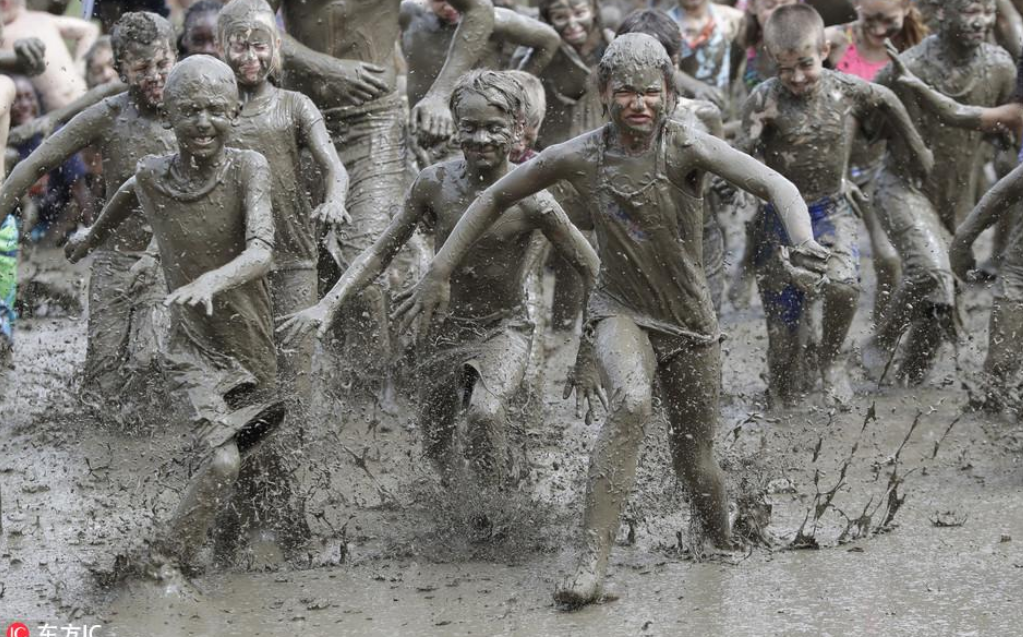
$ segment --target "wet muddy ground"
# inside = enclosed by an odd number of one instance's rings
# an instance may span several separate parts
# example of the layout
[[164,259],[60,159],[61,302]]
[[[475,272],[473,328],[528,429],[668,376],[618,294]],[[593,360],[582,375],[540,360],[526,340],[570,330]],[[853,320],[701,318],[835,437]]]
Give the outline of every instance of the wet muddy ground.
[[[985,349],[989,292],[977,287],[965,295],[967,326],[957,362],[950,347],[929,382],[922,388],[873,387],[852,363],[858,398],[849,412],[828,412],[810,399],[802,409],[769,413],[762,402],[765,336],[760,308],[725,312],[725,401],[718,443],[740,519],[770,523],[746,551],[724,556],[703,556],[689,529],[688,507],[670,472],[663,421],[648,427],[639,480],[613,555],[607,602],[571,614],[557,611],[550,591],[570,570],[586,459],[597,430],[577,420],[559,392],[574,347],[556,344],[545,370],[543,402],[527,407],[530,477],[520,493],[495,498],[472,488],[441,490],[421,453],[410,409],[395,417],[379,412],[370,401],[331,390],[329,369],[318,375],[326,390],[306,435],[301,483],[307,491],[310,524],[327,541],[309,556],[314,567],[279,566],[274,545],[256,540],[238,568],[197,579],[101,587],[95,574],[109,569],[113,555],[138,545],[173,507],[186,470],[178,460],[186,436],[180,427],[149,424],[129,437],[113,413],[96,417],[70,399],[84,351],[84,322],[76,316],[23,321],[13,373],[4,381],[0,430],[0,623],[101,624],[99,635],[680,635],[1013,635],[1023,620],[1023,430],[1014,420],[963,411]],[[868,328],[870,294],[863,298],[852,344],[860,343]],[[495,522],[488,537],[481,537],[469,521],[481,509]],[[863,274],[868,291],[873,281],[866,261]]]

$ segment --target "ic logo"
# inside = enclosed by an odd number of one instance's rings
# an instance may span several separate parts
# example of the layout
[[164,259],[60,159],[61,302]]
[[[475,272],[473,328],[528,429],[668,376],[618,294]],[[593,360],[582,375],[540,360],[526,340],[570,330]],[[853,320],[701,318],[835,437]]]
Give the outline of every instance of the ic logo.
[[24,624],[19,622],[16,622],[9,625],[7,628],[5,637],[30,637],[30,632],[28,627]]

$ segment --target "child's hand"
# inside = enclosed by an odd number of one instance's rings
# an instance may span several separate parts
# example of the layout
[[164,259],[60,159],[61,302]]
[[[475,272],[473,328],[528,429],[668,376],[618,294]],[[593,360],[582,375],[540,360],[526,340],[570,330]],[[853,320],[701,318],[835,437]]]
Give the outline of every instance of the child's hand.
[[417,339],[423,339],[427,334],[431,323],[435,315],[443,316],[447,311],[450,300],[450,281],[445,277],[440,276],[430,268],[417,285],[409,291],[394,313],[394,319],[398,321],[400,331],[407,331],[418,318]]
[[[596,400],[600,402],[606,413],[609,409],[607,397],[603,389],[596,361],[596,355],[592,341],[584,337],[580,342],[575,366],[570,372],[564,388],[563,399],[567,400],[574,390],[576,394],[576,418],[583,418],[587,425],[593,424]],[[584,401],[586,408],[584,417]]]
[[313,218],[321,221],[330,226],[339,226],[351,223],[351,218],[346,208],[344,200],[333,200],[329,199],[312,211]]
[[956,237],[951,243],[949,250],[949,259],[951,268],[954,274],[963,281],[968,282],[975,280],[976,263],[971,244]]
[[454,124],[447,99],[432,95],[427,95],[414,106],[411,115],[411,124],[413,133],[426,134],[431,140],[441,140],[449,138],[454,132]]
[[156,259],[150,254],[144,254],[129,270],[129,292],[134,293],[146,288],[153,284],[156,278],[158,263]]
[[69,262],[74,263],[78,262],[87,255],[87,248],[86,241],[88,234],[88,230],[84,229],[71,236],[67,241],[64,247],[65,255]]
[[276,332],[283,335],[283,343],[289,344],[302,338],[313,330],[317,330],[317,338],[323,338],[333,323],[333,314],[319,303],[305,310],[291,314],[280,319]]
[[41,74],[46,70],[45,53],[45,44],[37,38],[27,38],[14,41],[14,53],[19,63],[20,68],[23,73],[28,76],[36,76]]
[[900,57],[900,53],[890,39],[886,39],[885,43],[886,51],[891,62],[894,78],[901,83],[910,86],[926,86],[926,84],[911,72]]
[[213,305],[212,298],[215,292],[214,286],[207,280],[204,275],[194,281],[171,292],[165,300],[163,305],[168,306],[173,304],[193,306],[204,305],[207,316],[212,316],[213,312]]
[[813,240],[809,240],[798,246],[783,249],[783,259],[792,282],[797,287],[808,292],[816,290],[825,283],[827,268],[827,263],[831,256],[829,251]]

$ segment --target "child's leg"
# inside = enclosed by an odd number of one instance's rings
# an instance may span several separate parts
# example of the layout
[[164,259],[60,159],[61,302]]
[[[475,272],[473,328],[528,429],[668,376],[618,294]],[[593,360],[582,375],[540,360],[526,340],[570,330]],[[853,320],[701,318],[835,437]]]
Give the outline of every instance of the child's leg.
[[[311,398],[311,367],[315,341],[312,334],[308,334],[296,343],[289,343],[286,348],[277,343],[277,373],[278,389],[280,396],[294,403],[290,411],[292,423],[299,424]],[[269,277],[275,322],[285,316],[307,309],[317,302],[317,276],[316,269],[275,270]]]
[[803,386],[800,376],[804,369],[801,359],[805,354],[801,337],[801,326],[806,304],[805,294],[794,286],[779,278],[781,274],[769,268],[757,278],[765,315],[768,337],[767,361],[768,373],[768,394],[772,401],[778,401],[773,407],[788,407],[797,399],[798,389]]
[[902,269],[898,254],[882,228],[878,219],[876,210],[871,199],[860,203],[863,221],[868,233],[871,246],[876,282],[873,316],[875,323],[879,320],[887,307],[892,295],[900,280]]
[[419,405],[419,423],[421,430],[424,455],[428,458],[441,478],[442,484],[446,485],[458,477],[458,462],[454,455],[454,435],[456,419],[461,409],[463,380],[459,374],[448,373],[436,376],[425,374],[420,378]]
[[213,450],[210,458],[190,480],[170,524],[165,543],[184,566],[191,563],[204,541],[208,530],[217,513],[223,509],[231,495],[240,471],[241,459],[237,445],[232,439]]
[[137,259],[109,250],[102,250],[95,253],[90,270],[86,357],[83,374],[84,388],[94,391],[104,397],[116,397],[124,382],[123,365],[127,358],[133,298],[129,293],[130,278],[128,272]]
[[574,576],[568,583],[555,591],[555,599],[560,603],[573,606],[591,603],[598,598],[607,569],[611,548],[619,527],[622,510],[633,488],[639,451],[646,424],[652,415],[652,386],[656,365],[656,359],[647,334],[628,318],[614,317],[598,322],[595,332],[595,345],[605,387],[610,398],[610,408],[591,455],[583,520],[583,547]]
[[471,367],[471,374],[476,377],[471,385],[466,414],[467,426],[466,454],[480,482],[498,485],[504,484],[511,468],[509,461],[508,433],[510,426],[508,410],[516,394],[522,387],[529,355],[529,341],[528,336],[510,326],[506,331],[485,343],[479,357],[479,369]]
[[1001,397],[1019,371],[1021,364],[1021,356],[1019,350],[1020,339],[1023,334],[1023,303],[996,297],[992,310],[990,319],[988,351],[984,368],[990,378],[989,395],[988,399],[993,408],[1002,405]]
[[742,256],[734,274],[728,293],[728,297],[735,309],[744,309],[749,306],[754,278],[756,244],[760,237],[758,215],[762,214],[757,210],[754,219],[745,224],[745,240]]
[[859,269],[858,222],[845,200],[839,201],[826,218],[815,224],[815,235],[818,242],[830,250],[827,275],[829,283],[823,292],[823,318],[818,356],[819,367],[822,376],[825,399],[845,404],[852,398],[852,390],[839,358],[843,346],[856,313],[860,294],[859,279]]
[[714,456],[713,445],[719,414],[719,397],[721,385],[720,345],[688,347],[672,357],[668,363],[660,366],[658,374],[669,418],[669,432],[674,470],[691,495],[694,512],[708,538],[719,548],[729,548],[731,543],[726,489],[723,474]]

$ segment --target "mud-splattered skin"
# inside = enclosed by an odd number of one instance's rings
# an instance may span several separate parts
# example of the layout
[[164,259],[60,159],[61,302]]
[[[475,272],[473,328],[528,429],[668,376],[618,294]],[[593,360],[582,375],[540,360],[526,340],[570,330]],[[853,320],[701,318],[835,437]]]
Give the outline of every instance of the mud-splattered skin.
[[[991,107],[1001,105],[1010,99],[1015,87],[1015,67],[1009,55],[1002,49],[983,41],[993,20],[994,12],[993,2],[959,2],[945,11],[940,32],[900,55],[907,67],[928,85],[964,104]],[[980,133],[946,126],[936,115],[921,107],[911,88],[897,84],[889,66],[879,74],[876,81],[891,88],[900,97],[920,132],[934,153],[935,168],[923,185],[923,191],[935,206],[944,225],[952,233],[972,207],[976,177],[975,169],[982,137]],[[897,155],[893,154],[888,162],[897,161]]]
[[[50,137],[31,155],[14,169],[0,192],[0,220],[12,211],[22,196],[40,176],[54,169],[75,153],[89,146],[95,147],[103,156],[103,174],[109,196],[134,173],[138,161],[146,155],[167,153],[174,149],[174,134],[163,126],[159,109],[167,74],[174,61],[174,53],[168,42],[157,46],[130,45],[130,53],[121,64],[122,74],[130,87],[128,92],[109,98],[79,114],[59,131]],[[135,215],[112,236],[108,247],[117,251],[141,252],[149,245],[150,236],[140,215]]]
[[[402,32],[402,48],[409,66],[407,94],[411,105],[418,103],[427,93],[441,71],[458,26],[458,20],[450,21],[414,0],[404,0],[401,8]],[[557,51],[561,41],[556,31],[547,25],[507,9],[494,8],[494,30],[476,65],[480,68],[499,70],[505,66],[504,56],[509,47],[524,46],[534,50],[526,62],[524,70],[536,74],[546,67]]]
[[612,42],[601,65],[610,71],[601,96],[613,123],[546,150],[487,189],[465,213],[405,308],[407,319],[418,316],[422,328],[448,296],[447,281],[474,242],[513,204],[563,179],[591,197],[591,219],[597,233],[601,270],[588,307],[593,344],[601,381],[586,373],[593,364],[580,355],[576,391],[592,396],[602,381],[612,400],[591,459],[577,570],[573,578],[555,593],[557,601],[575,606],[598,599],[624,503],[632,489],[642,432],[652,413],[652,388],[656,379],[669,399],[667,410],[672,426],[672,450],[677,476],[690,488],[697,517],[708,538],[722,547],[730,542],[723,478],[713,455],[712,435],[717,418],[720,370],[717,324],[701,265],[703,212],[702,192],[704,172],[713,172],[776,204],[795,243],[824,256],[813,241],[808,214],[796,188],[774,172],[723,142],[667,119],[676,102],[670,88],[671,63],[659,42],[646,35],[626,34]]
[[851,76],[823,70],[818,86],[809,95],[795,96],[776,78],[760,85],[745,103],[743,129],[746,137],[739,147],[752,153],[762,152],[766,164],[786,176],[796,184],[807,201],[812,201],[841,192],[847,172],[850,153],[861,123],[870,119],[878,111],[889,116],[895,130],[920,155],[927,155],[923,142],[913,127],[904,109],[891,91]]

